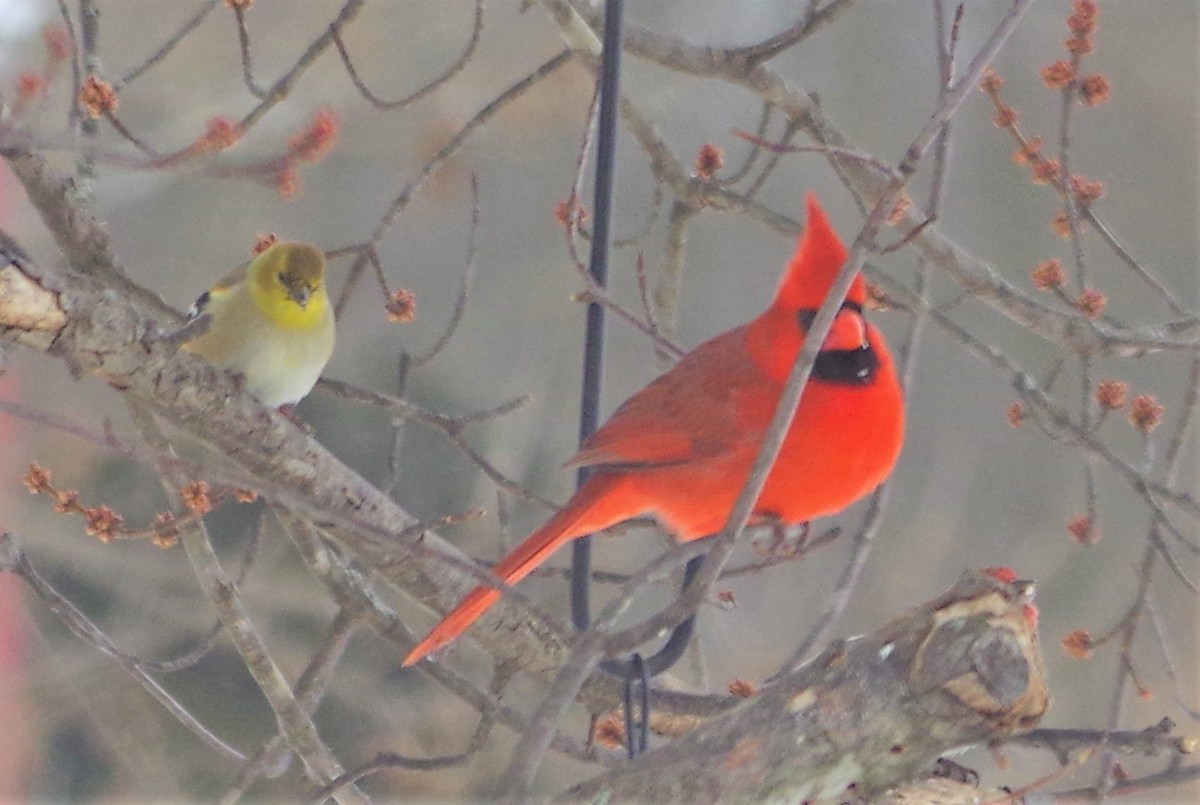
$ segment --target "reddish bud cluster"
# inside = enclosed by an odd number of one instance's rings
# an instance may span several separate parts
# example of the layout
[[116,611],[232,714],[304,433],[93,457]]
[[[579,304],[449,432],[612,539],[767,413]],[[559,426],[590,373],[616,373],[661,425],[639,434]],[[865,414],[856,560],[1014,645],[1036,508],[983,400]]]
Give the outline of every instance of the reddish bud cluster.
[[259,499],[259,494],[257,491],[248,489],[235,489],[233,492],[233,496],[236,501],[240,503],[252,503]]
[[[1050,184],[1062,192],[1069,184],[1080,204],[1085,205],[1103,196],[1104,188],[1102,182],[1063,176],[1059,160],[1043,156],[1041,138],[1027,137],[1018,129],[1019,113],[1001,98],[1002,79],[990,68],[984,72],[979,86],[992,100],[995,110],[993,121],[998,127],[1008,129],[1020,145],[1012,157],[1016,165],[1029,165],[1034,184]],[[1095,105],[1108,99],[1111,90],[1108,80],[1101,74],[1081,76],[1079,72],[1081,56],[1093,49],[1092,35],[1096,28],[1098,8],[1093,0],[1075,0],[1067,23],[1072,35],[1065,43],[1071,57],[1058,59],[1040,70],[1042,80],[1048,88],[1066,91],[1069,98],[1075,98],[1087,105]],[[1071,226],[1064,213],[1054,220],[1054,230],[1064,237],[1071,237]]]
[[597,720],[593,729],[592,738],[595,743],[608,749],[617,749],[623,746],[625,742],[625,732],[622,720],[612,714],[608,714]]
[[1058,177],[1060,173],[1060,164],[1058,160],[1051,158],[1040,158],[1032,163],[1031,167],[1032,179],[1035,184],[1044,184],[1053,183]]
[[210,489],[208,483],[202,480],[187,483],[180,491],[182,501],[185,507],[191,512],[198,515],[202,515],[210,511],[214,507],[209,493]]
[[1098,180],[1089,180],[1085,177],[1081,175],[1072,175],[1070,182],[1071,188],[1079,202],[1086,205],[1102,197],[1104,193],[1104,183]]
[[[55,488],[50,472],[33,462],[21,479],[31,494],[48,494],[54,498],[53,511],[83,516],[86,532],[106,543],[116,538],[148,537],[156,547],[169,547],[176,544],[179,531],[179,522],[173,514],[166,512],[157,514],[152,521],[149,529],[140,532],[123,529],[123,518],[110,507],[105,505],[86,507],[79,502],[79,492]],[[211,508],[208,485],[201,480],[187,485],[181,492],[185,502],[194,515],[199,516]]]
[[385,306],[389,321],[396,323],[403,323],[410,322],[415,319],[416,309],[415,295],[409,290],[405,289],[399,289],[392,293]]
[[1025,141],[1017,151],[1013,154],[1013,160],[1016,165],[1021,166],[1039,161],[1041,157],[1042,138],[1034,136]]
[[723,150],[718,146],[711,143],[705,143],[699,150],[695,159],[694,168],[695,176],[707,180],[711,179],[724,165]]
[[1004,80],[993,68],[989,67],[983,73],[980,83],[980,90],[989,94],[993,94],[999,91],[1003,86]]
[[170,512],[164,512],[155,516],[151,524],[152,533],[151,540],[156,547],[164,548],[171,547],[177,543],[179,532],[175,517]]
[[735,679],[728,686],[728,692],[735,697],[746,698],[752,697],[755,693],[753,685],[745,680]]
[[1041,263],[1031,271],[1031,281],[1037,290],[1045,291],[1060,288],[1064,285],[1066,280],[1065,273],[1060,260],[1052,258]]
[[1080,55],[1090,53],[1094,47],[1092,37],[1096,30],[1099,11],[1097,4],[1092,0],[1076,0],[1072,3],[1073,13],[1067,17],[1067,26],[1072,35],[1064,44],[1069,52]]
[[305,130],[291,138],[288,143],[289,152],[292,157],[301,161],[312,162],[320,161],[332,147],[336,139],[340,125],[337,115],[330,109],[319,109]]
[[264,252],[278,242],[278,237],[274,232],[257,235],[255,243],[252,249],[252,256],[256,256]]
[[1072,4],[1074,13],[1067,20],[1068,26],[1073,33],[1084,35],[1089,35],[1095,31],[1099,9],[1095,0],[1075,0]]
[[45,81],[42,76],[31,72],[23,72],[18,76],[17,85],[17,103],[18,107],[26,105],[33,100],[43,92],[45,88]]
[[284,161],[276,171],[275,180],[275,188],[280,197],[287,199],[295,198],[300,193],[300,180],[294,167],[290,161]]
[[1012,126],[1019,120],[1019,116],[1015,109],[1009,106],[1002,106],[997,111],[993,119],[993,124],[1000,128],[1007,128]]
[[104,505],[87,508],[83,511],[85,522],[85,529],[88,534],[96,536],[102,542],[108,543],[117,535],[123,522],[121,516],[117,514],[109,507]]
[[65,60],[70,57],[72,50],[72,42],[65,27],[51,26],[44,29],[42,33],[43,41],[50,59],[55,62]]
[[278,161],[275,167],[274,181],[276,191],[282,198],[289,199],[300,194],[301,184],[296,168],[296,162],[308,162],[313,163],[321,160],[332,148],[336,140],[340,126],[339,118],[331,109],[320,109],[306,128],[288,140],[288,153]]
[[1103,410],[1119,410],[1125,406],[1128,387],[1124,382],[1112,379],[1107,379],[1099,383],[1096,388],[1095,397],[1097,403]]
[[1075,77],[1076,71],[1072,62],[1066,59],[1061,59],[1041,69],[1041,74],[1044,84],[1051,89],[1062,89],[1070,85]]
[[1107,78],[1100,74],[1094,74],[1084,77],[1079,83],[1080,101],[1089,107],[1108,101],[1111,93],[1111,85]]
[[89,118],[96,119],[115,111],[118,106],[118,101],[115,93],[109,83],[91,73],[86,79],[80,91],[78,100]]
[[895,203],[886,220],[887,224],[891,226],[895,226],[903,220],[912,205],[912,198],[906,194],[901,194]]
[[243,133],[239,124],[225,117],[216,117],[209,120],[206,125],[206,130],[197,143],[198,147],[204,151],[217,151],[232,147],[240,138]]
[[[47,93],[47,89],[57,76],[60,63],[70,57],[72,52],[71,41],[63,27],[48,27],[43,30],[42,35],[47,54],[45,64],[41,72],[25,71],[18,74],[15,90],[15,99],[11,110],[14,116],[19,115],[36,100]],[[115,98],[113,104],[115,109]]]
[[22,481],[30,493],[36,495],[47,493],[53,490],[52,477],[51,472],[43,468],[36,463],[31,463],[25,475],[22,477]]
[[1094,644],[1090,633],[1085,629],[1077,629],[1066,636],[1060,641],[1060,645],[1066,654],[1076,660],[1086,660],[1090,658]]
[[1020,427],[1027,415],[1026,409],[1022,403],[1015,401],[1009,405],[1006,411],[1006,417],[1011,427],[1016,428]]
[[572,225],[577,226],[581,225],[587,219],[588,215],[586,209],[581,205],[572,205],[571,200],[561,200],[556,203],[555,208],[553,213],[554,219],[559,225],[565,228]]
[[[1052,219],[1051,226],[1056,234],[1065,239],[1071,238],[1071,226],[1069,214],[1064,210],[1059,210]],[[1083,222],[1080,222],[1081,227]]]
[[1128,416],[1129,422],[1144,435],[1148,435],[1156,429],[1161,422],[1165,409],[1151,394],[1141,394],[1132,399]]
[[569,200],[559,200],[555,205],[552,215],[556,223],[565,228],[570,222],[571,209]]
[[1093,51],[1094,45],[1090,37],[1082,36],[1073,36],[1064,41],[1064,46],[1069,52],[1078,56],[1087,55]]
[[1075,300],[1075,305],[1077,309],[1089,318],[1095,318],[1099,317],[1105,308],[1107,303],[1107,299],[1105,295],[1098,290],[1091,288],[1085,288]]
[[1088,516],[1080,516],[1073,519],[1067,523],[1067,530],[1075,541],[1083,545],[1090,545],[1099,541],[1100,537],[1100,532],[1093,519]]
[[79,502],[79,497],[78,492],[71,490],[54,490],[54,494],[55,502],[53,507],[55,512],[60,513],[82,512],[83,508]]

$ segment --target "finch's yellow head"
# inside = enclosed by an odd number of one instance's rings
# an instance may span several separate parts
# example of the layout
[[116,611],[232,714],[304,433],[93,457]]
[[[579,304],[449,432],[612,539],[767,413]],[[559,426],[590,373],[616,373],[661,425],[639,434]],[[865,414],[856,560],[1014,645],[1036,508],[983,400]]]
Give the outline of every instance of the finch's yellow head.
[[267,317],[280,326],[293,328],[310,326],[324,315],[328,300],[324,285],[325,263],[322,252],[310,245],[296,242],[281,242],[275,244],[256,257],[249,266],[248,278],[255,301]]

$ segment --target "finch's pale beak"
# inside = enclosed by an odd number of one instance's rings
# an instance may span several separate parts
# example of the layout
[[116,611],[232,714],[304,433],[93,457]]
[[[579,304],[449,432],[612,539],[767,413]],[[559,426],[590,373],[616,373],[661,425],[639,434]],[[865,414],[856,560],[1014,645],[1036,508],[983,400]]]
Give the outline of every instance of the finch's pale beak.
[[289,294],[290,298],[303,308],[307,306],[311,295],[310,289],[306,286],[301,285],[289,289]]

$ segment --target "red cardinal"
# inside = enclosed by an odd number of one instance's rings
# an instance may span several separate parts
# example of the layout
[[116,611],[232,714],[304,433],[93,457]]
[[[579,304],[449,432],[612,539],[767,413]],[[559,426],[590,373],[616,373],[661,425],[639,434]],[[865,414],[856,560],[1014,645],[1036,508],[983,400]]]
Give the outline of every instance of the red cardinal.
[[[627,400],[566,465],[595,467],[595,471],[563,508],[492,569],[508,585],[523,579],[566,542],[640,515],[651,515],[683,542],[714,534],[722,528],[749,473],[806,333],[847,254],[813,195],[808,196],[808,225],[769,308],[755,319],[699,345],[659,378]],[[754,509],[755,518],[794,525],[840,511],[879,486],[897,461],[903,437],[903,398],[892,358],[879,331],[864,319],[865,282],[857,275],[819,354],[787,436]],[[403,660],[407,667],[457,637],[501,597],[499,589],[479,585]]]

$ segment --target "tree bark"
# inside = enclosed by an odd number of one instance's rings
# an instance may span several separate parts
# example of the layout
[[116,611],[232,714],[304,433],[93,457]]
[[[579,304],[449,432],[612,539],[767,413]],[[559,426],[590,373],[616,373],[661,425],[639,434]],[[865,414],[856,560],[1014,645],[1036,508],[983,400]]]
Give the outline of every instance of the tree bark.
[[561,797],[565,801],[634,802],[650,801],[702,803],[732,801],[828,803],[871,797],[925,772],[940,754],[958,747],[998,739],[1035,727],[1049,704],[1029,582],[1010,581],[1003,571],[972,571],[946,593],[873,632],[832,646],[809,665],[778,680],[734,712],[708,721],[689,734],[626,765],[574,787]]

